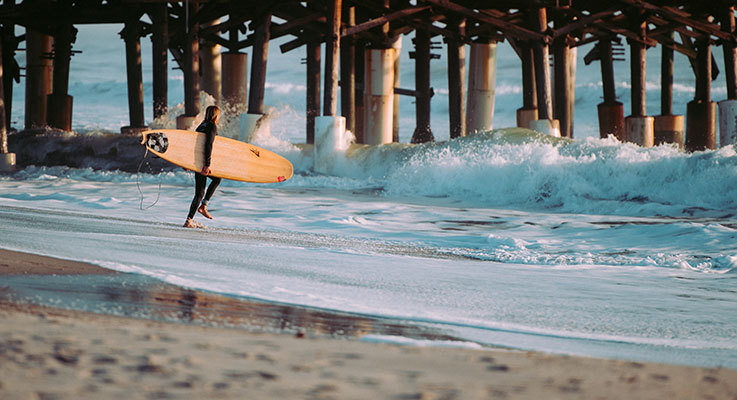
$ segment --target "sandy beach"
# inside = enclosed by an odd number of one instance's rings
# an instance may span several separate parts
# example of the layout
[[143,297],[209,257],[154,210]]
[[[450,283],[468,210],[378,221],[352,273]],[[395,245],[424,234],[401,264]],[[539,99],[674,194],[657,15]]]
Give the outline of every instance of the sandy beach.
[[[0,399],[64,399],[237,398],[260,399],[287,398],[310,399],[737,399],[737,371],[720,368],[705,368],[577,357],[511,350],[405,346],[331,337],[325,334],[326,319],[293,333],[286,329],[279,333],[142,319],[55,308],[4,299],[0,305]],[[0,279],[23,275],[33,280],[51,274],[116,274],[92,265],[8,251],[0,251]],[[249,307],[245,301],[219,301],[217,296],[198,292],[200,312],[211,306],[222,321],[241,318],[232,302]],[[12,288],[4,283],[0,284],[5,299]],[[361,338],[362,332],[355,329],[350,337]],[[296,311],[295,318],[305,317]]]

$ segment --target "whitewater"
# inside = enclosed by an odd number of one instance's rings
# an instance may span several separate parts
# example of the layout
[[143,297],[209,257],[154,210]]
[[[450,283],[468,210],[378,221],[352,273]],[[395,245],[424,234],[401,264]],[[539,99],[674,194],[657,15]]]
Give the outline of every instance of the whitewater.
[[[124,63],[110,62],[113,55],[122,57],[122,45],[111,27],[80,27],[80,46],[86,61],[72,60],[72,93],[75,97],[75,133],[10,136],[23,164],[16,173],[0,176],[0,247],[87,262],[116,270],[149,276],[176,285],[266,301],[385,318],[438,329],[459,340],[485,345],[622,359],[737,368],[737,153],[734,146],[688,154],[671,145],[646,149],[597,136],[593,105],[601,99],[596,66],[579,67],[575,141],[533,140],[512,144],[496,131],[449,141],[447,137],[447,96],[443,104],[444,62],[434,62],[433,129],[439,142],[414,146],[399,144],[335,155],[336,172],[329,176],[313,173],[311,153],[304,148],[304,88],[294,83],[305,81],[297,55],[282,55],[282,62],[271,63],[267,99],[272,105],[272,135],[254,138],[254,143],[286,156],[295,166],[295,177],[281,184],[265,185],[224,181],[209,207],[216,220],[203,222],[207,229],[181,229],[193,191],[193,174],[147,156],[134,139],[113,133],[127,121]],[[518,61],[510,49],[500,46],[495,126],[513,126],[514,110],[521,105]],[[181,109],[178,76],[172,73],[170,85],[172,112],[151,126],[170,127]],[[691,71],[682,69],[677,76],[676,110],[693,96]],[[406,143],[414,125],[413,105],[406,99],[401,104],[400,139]],[[220,132],[233,137],[237,128],[237,113],[227,110]],[[619,92],[625,101],[628,79],[622,70]],[[648,90],[649,103],[657,104],[657,84]],[[17,90],[14,109],[22,111],[22,90]],[[22,113],[13,113],[16,126],[22,126]],[[410,59],[404,72],[412,83]],[[715,84],[714,97],[724,89]],[[203,94],[203,105],[213,101]]]

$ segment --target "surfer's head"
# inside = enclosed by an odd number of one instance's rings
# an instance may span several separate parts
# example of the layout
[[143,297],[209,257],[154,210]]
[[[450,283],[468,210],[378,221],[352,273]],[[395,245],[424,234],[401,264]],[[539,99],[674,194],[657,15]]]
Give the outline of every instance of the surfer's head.
[[204,120],[210,122],[217,123],[219,119],[220,114],[220,110],[217,106],[213,105],[207,107],[205,116]]

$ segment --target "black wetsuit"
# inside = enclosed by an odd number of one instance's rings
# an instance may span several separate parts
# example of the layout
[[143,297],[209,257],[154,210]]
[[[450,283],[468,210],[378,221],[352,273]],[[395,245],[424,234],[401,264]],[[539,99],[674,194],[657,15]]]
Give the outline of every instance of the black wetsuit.
[[[200,203],[206,205],[221,182],[221,178],[210,176],[211,182],[205,193],[205,190],[207,177],[199,172],[195,172],[195,193],[190,208],[188,216],[189,219],[193,218],[198,208]],[[197,127],[196,131],[206,134],[205,144],[204,165],[210,167],[212,148],[214,140],[217,135],[217,128],[216,124],[210,121],[205,121]]]

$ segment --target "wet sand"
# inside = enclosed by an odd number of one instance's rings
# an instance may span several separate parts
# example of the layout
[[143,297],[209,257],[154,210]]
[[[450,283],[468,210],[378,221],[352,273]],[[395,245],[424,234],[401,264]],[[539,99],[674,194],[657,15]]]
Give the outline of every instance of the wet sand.
[[[0,250],[0,389],[1,399],[67,399],[234,398],[263,399],[286,398],[309,399],[737,399],[737,371],[733,370],[598,359],[506,350],[401,346],[356,340],[367,334],[398,334],[412,337],[451,340],[437,333],[391,322],[243,300],[149,282],[134,285],[136,295],[113,293],[120,274],[87,264]],[[39,305],[10,293],[33,285],[22,286],[24,282],[39,282],[39,286],[66,290],[55,279],[68,279],[64,283],[79,286],[88,278],[109,295],[104,304],[117,303],[122,307],[149,311],[129,317],[81,311]]]

